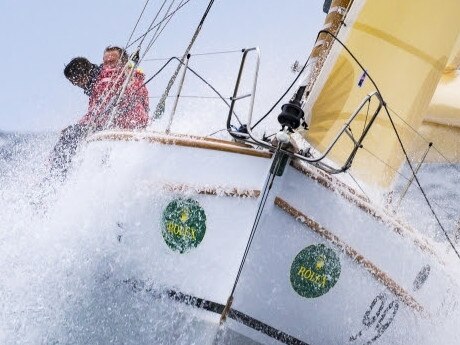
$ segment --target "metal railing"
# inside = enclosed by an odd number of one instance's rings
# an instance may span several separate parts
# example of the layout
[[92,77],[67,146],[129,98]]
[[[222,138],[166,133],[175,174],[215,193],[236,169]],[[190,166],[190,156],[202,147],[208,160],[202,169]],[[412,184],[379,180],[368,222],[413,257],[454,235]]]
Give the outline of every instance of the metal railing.
[[[245,49],[240,50],[243,53],[242,60],[234,90],[233,96],[228,99],[232,102],[227,102],[228,98],[224,97],[203,77],[189,66],[190,57],[194,55],[189,54],[184,61],[181,60],[177,57],[171,57],[167,62],[154,77],[164,69],[171,61],[175,60],[183,66],[183,70],[174,100],[174,102],[169,117],[167,126],[165,130],[166,133],[170,133],[172,124],[174,119],[183,87],[187,71],[189,71],[193,74],[211,89],[229,108],[230,113],[236,117],[240,122],[239,118],[234,109],[236,101],[246,98],[251,97],[249,111],[249,117],[252,117],[252,113],[254,105],[255,94],[257,83],[258,73],[260,61],[260,52],[258,47]],[[239,88],[244,64],[247,54],[253,51],[257,53],[256,68],[253,84],[252,91],[251,93],[240,96],[236,94]]]
[[[257,138],[251,130],[253,113],[260,63],[260,51],[258,47],[242,49],[242,56],[232,96],[230,98],[230,105],[224,100],[229,107],[226,126],[228,132],[234,139],[256,145],[274,152],[278,150],[292,158],[295,158],[313,165],[329,173],[335,174],[345,171],[349,169],[358,150],[362,147],[362,143],[368,132],[372,126],[384,103],[380,94],[376,91],[366,96],[356,109],[349,117],[342,127],[334,137],[329,145],[319,156],[313,157],[309,151],[305,154],[291,151],[283,147],[275,146],[270,143]],[[345,136],[351,140],[353,146],[350,153],[341,167],[337,168],[332,166],[324,161],[328,156],[339,140]],[[184,66],[172,109],[169,118],[166,133],[169,133],[171,128],[185,79],[186,72],[190,71],[207,84],[209,85],[202,77],[189,67],[189,57],[184,61],[174,57],[174,59]],[[360,113],[363,108],[370,103],[372,99],[377,99],[378,104],[374,112],[366,122],[360,135],[356,139],[351,131],[350,127]],[[250,101],[247,118],[246,128],[242,131],[234,131],[232,124],[233,115],[241,122],[235,114],[235,106],[237,101],[250,97]],[[252,88],[251,93],[239,94],[242,76],[245,70],[247,58],[250,53],[255,53],[256,58],[252,81]],[[222,99],[223,97],[212,86],[211,87]]]
[[[252,120],[252,116],[254,105],[255,96],[260,63],[260,51],[258,47],[253,47],[255,48],[244,49],[238,73],[237,79],[235,83],[234,91],[232,96],[229,110],[229,114],[227,118],[227,129],[231,135],[232,134],[231,127],[231,120],[234,112],[233,112],[236,102],[247,97],[251,97],[248,114],[248,124],[250,124]],[[252,92],[250,94],[238,95],[241,79],[244,69],[247,56],[251,52],[256,52],[256,63],[252,88]]]
[[[250,143],[254,143],[271,151],[277,150],[289,156],[311,164],[331,174],[336,174],[345,171],[349,169],[355,156],[369,130],[373,124],[383,105],[383,99],[379,93],[376,91],[365,97],[361,103],[357,108],[350,116],[325,151],[318,157],[312,157],[280,148],[260,139],[256,138],[251,129],[252,113],[250,112],[247,125],[247,133],[233,131],[229,125],[233,114],[229,112],[227,123],[227,131],[237,140],[241,140]],[[345,162],[340,168],[336,168],[326,163],[322,162],[327,156],[344,134],[353,142],[353,148]],[[370,118],[369,122],[365,125],[359,138],[356,139],[351,132],[350,125],[356,118],[365,105],[369,104],[374,97],[378,100],[378,106]],[[234,95],[236,95],[239,83],[237,79]],[[242,61],[242,66],[244,65],[244,61]],[[239,78],[241,77],[239,73]]]

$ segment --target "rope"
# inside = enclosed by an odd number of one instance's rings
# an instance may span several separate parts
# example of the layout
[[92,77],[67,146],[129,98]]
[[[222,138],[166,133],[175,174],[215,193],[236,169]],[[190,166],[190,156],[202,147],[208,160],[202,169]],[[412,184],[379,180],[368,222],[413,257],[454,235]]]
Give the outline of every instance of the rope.
[[[178,65],[169,82],[162,97],[158,103],[155,112],[155,117],[158,118],[163,114],[165,106],[165,100],[168,95],[182,66]],[[199,23],[191,40],[182,57],[181,62],[183,62],[189,53],[197,37],[200,32],[206,18],[215,0],[210,0],[210,1]]]

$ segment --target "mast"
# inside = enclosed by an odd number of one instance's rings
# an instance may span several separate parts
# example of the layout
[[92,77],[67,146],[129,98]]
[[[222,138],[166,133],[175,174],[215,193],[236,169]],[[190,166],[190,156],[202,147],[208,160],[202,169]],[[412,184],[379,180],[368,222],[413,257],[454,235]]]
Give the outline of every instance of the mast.
[[[308,77],[308,81],[305,89],[304,96],[307,97],[321,70],[331,48],[333,43],[333,37],[325,33],[320,33],[310,56],[313,61],[314,65],[312,72]],[[322,29],[330,32],[336,36],[343,25],[346,15],[354,0],[333,0],[328,10],[328,13],[325,19],[324,25]]]
[[[325,33],[319,33],[316,43],[310,55],[310,59],[314,65],[311,71],[300,84],[299,88],[289,103],[282,106],[282,113],[278,116],[278,120],[282,126],[292,130],[299,127],[304,117],[304,112],[302,108],[303,100],[308,97],[309,93],[321,70],[325,60],[331,48],[333,41],[333,37]],[[322,9],[327,13],[323,30],[327,30],[336,35],[340,29],[348,9],[354,0],[326,0]]]

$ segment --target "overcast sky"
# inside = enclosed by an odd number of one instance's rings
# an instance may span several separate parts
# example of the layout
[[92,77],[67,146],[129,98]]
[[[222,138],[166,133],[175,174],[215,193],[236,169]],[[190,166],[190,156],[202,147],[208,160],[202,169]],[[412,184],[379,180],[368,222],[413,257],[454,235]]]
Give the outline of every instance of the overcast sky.
[[[101,63],[103,49],[108,45],[125,45],[146,1],[144,0],[84,0],[76,1],[64,0],[56,1],[46,0],[25,2],[13,0],[1,0],[0,5],[0,39],[3,55],[0,101],[0,131],[41,131],[58,130],[74,122],[84,114],[87,106],[87,99],[80,90],[67,82],[62,73],[65,63],[75,56],[85,56],[95,63]],[[259,45],[262,53],[261,69],[255,110],[264,109],[282,92],[294,77],[289,67],[296,59],[303,63],[308,55],[324,19],[321,0],[216,0],[202,31],[192,51],[196,53],[231,50]],[[173,18],[148,55],[148,59],[163,58],[181,54],[187,45],[207,5],[209,0],[192,0]],[[233,84],[236,71],[226,64],[226,57],[216,55],[207,68],[205,58],[197,58],[195,68],[218,84],[228,96]],[[150,0],[139,27],[133,37],[138,37],[151,21],[162,1]],[[148,78],[161,65],[162,61],[145,61],[141,66]],[[161,95],[165,86],[158,81],[148,85],[151,97]],[[155,99],[151,99],[151,108],[155,108]]]

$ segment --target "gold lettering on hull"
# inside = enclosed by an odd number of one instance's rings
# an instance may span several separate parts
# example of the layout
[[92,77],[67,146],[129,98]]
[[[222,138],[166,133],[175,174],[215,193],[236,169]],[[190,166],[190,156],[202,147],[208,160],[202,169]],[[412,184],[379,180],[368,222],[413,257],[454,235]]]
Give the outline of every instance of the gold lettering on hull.
[[301,266],[298,271],[297,275],[301,277],[303,279],[305,279],[317,285],[319,285],[324,288],[328,282],[326,275],[322,274],[319,274],[310,269],[303,266]]
[[173,222],[167,222],[166,227],[169,233],[174,234],[172,235],[193,239],[191,240],[196,240],[196,229],[193,228],[180,225]]

